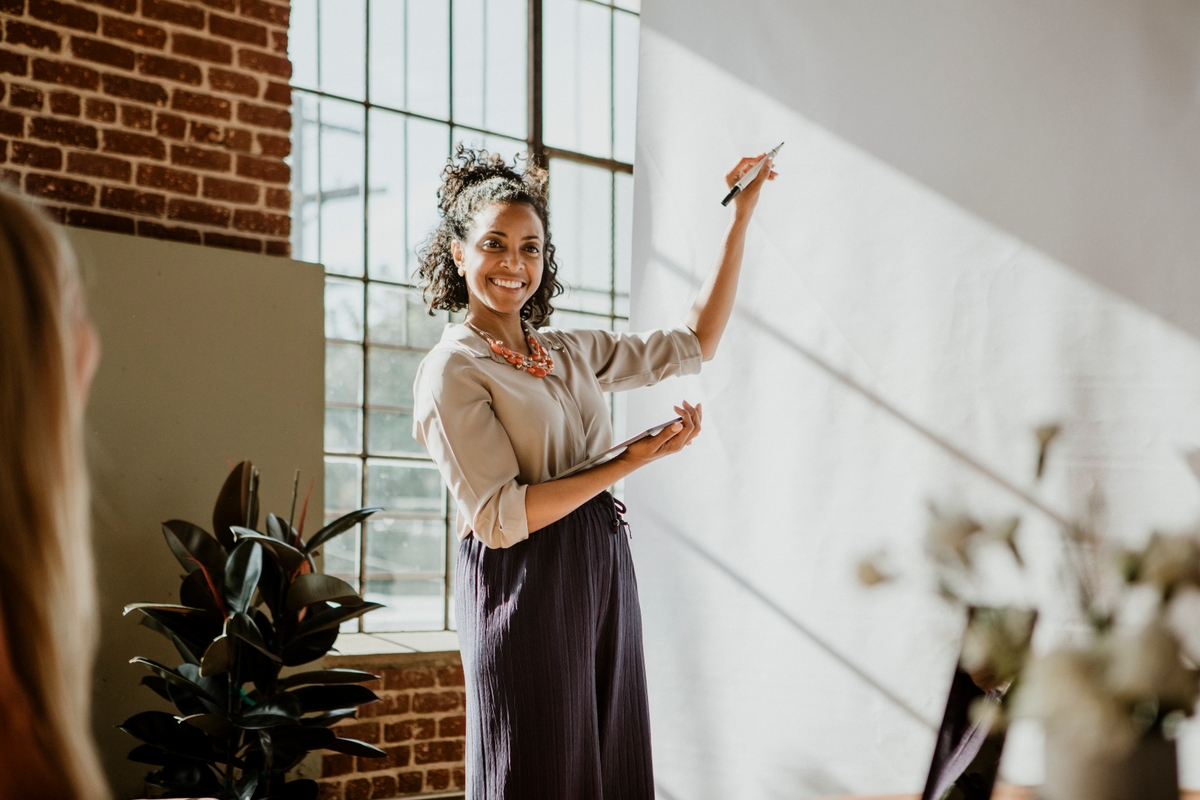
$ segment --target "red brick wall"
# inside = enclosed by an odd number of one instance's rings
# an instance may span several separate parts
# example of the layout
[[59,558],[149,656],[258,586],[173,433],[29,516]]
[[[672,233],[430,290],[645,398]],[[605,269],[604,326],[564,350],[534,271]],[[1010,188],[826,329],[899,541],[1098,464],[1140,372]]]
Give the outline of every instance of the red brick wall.
[[323,757],[320,800],[367,800],[459,791],[464,787],[465,698],[461,660],[458,653],[398,656],[338,657],[326,660],[326,665],[367,670],[382,677],[373,687],[382,701],[360,709],[358,719],[345,721],[335,728],[339,735],[370,742],[388,753],[388,759],[367,759],[327,752]]
[[275,255],[288,255],[290,167],[282,161],[290,151],[290,63],[287,57],[289,5],[273,0],[0,0],[3,39],[0,55],[0,176],[41,201],[65,224]]

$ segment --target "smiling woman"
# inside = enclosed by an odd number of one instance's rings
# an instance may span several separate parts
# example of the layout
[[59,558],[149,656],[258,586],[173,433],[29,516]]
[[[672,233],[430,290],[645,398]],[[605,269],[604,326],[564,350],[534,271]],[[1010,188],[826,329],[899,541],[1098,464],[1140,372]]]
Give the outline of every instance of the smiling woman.
[[[493,155],[460,147],[446,169],[439,197],[441,221],[421,259],[420,273],[431,311],[466,311],[464,323],[447,325],[441,339],[420,364],[414,384],[414,438],[426,447],[457,503],[459,540],[455,601],[467,694],[466,784],[472,800],[508,797],[648,800],[654,796],[640,610],[622,506],[606,489],[642,466],[683,449],[700,430],[701,409],[684,402],[675,409],[682,421],[635,443],[612,461],[565,476],[566,471],[611,447],[613,432],[604,393],[648,386],[670,376],[694,373],[714,354],[732,308],[748,224],[768,168],[739,195],[724,251],[686,326],[637,334],[538,328],[551,314],[558,269],[549,227],[545,171],[533,164],[521,171]],[[726,178],[730,186],[755,163],[745,158]]]

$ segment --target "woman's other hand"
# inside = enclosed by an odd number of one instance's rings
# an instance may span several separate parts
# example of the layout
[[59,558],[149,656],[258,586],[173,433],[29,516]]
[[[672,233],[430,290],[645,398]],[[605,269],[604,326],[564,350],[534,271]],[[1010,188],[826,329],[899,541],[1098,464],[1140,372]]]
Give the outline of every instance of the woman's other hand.
[[701,404],[691,405],[684,400],[681,406],[676,406],[675,410],[682,420],[667,428],[658,434],[631,444],[619,458],[638,468],[665,456],[678,452],[690,443],[701,430],[702,410]]
[[[773,169],[773,161],[768,160],[753,181],[742,189],[734,199],[735,212],[739,215],[748,216],[752,214],[756,206],[763,184],[768,180],[774,180],[778,175]],[[742,158],[734,168],[726,176],[727,187],[731,189],[766,153],[755,156]]]

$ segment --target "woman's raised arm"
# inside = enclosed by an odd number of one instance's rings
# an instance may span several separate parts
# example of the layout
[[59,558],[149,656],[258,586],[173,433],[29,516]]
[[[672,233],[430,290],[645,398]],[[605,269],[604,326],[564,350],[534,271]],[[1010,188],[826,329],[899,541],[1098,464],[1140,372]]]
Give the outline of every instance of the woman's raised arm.
[[[697,335],[705,362],[713,358],[730,316],[735,298],[743,258],[746,232],[764,183],[777,177],[772,168],[772,163],[768,162],[753,181],[735,197],[733,213],[719,261],[700,290],[699,295],[688,316],[687,326]],[[762,154],[755,157],[743,158],[726,177],[726,183],[730,188],[761,158]]]

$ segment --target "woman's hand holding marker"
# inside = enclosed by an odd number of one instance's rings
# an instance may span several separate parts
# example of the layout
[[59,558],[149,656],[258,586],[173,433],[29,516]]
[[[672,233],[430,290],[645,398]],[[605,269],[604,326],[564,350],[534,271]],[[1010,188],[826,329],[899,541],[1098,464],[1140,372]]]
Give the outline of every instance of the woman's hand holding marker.
[[691,405],[684,400],[681,406],[676,406],[674,410],[683,420],[668,427],[658,434],[638,441],[630,445],[618,459],[626,461],[636,468],[643,466],[667,455],[679,452],[692,441],[701,430],[702,410],[701,404]]

